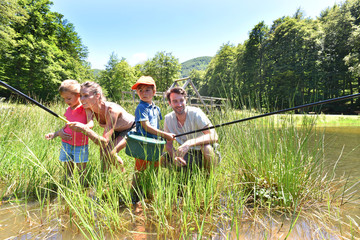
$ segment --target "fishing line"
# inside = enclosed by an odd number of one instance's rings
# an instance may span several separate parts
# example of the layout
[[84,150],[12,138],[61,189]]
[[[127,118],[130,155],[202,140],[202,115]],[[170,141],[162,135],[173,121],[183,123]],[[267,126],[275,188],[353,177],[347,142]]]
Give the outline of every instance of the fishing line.
[[23,93],[7,84],[0,80],[0,85],[1,85],[17,94],[23,97],[29,101],[35,104],[46,111],[58,118],[59,118],[65,122],[68,123],[68,121],[64,118],[60,116],[51,110],[46,107],[35,100],[31,98]]
[[225,126],[228,125],[246,121],[255,119],[263,117],[281,113],[294,110],[310,107],[328,103],[354,98],[360,96],[360,92],[356,94],[348,95],[336,98],[321,101],[293,107],[276,111],[259,115],[254,116],[242,119],[229,122],[216,125],[197,130],[187,132],[180,134],[174,136],[178,137],[203,131]]

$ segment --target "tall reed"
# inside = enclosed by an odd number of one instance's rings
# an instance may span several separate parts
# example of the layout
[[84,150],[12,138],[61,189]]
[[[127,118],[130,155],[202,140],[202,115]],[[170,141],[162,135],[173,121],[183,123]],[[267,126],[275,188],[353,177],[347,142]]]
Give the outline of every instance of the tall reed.
[[[340,183],[326,177],[328,171],[324,165],[323,146],[322,137],[316,139],[314,125],[316,119],[305,117],[300,123],[291,115],[265,118],[216,129],[220,138],[221,163],[208,175],[199,168],[190,173],[169,168],[148,169],[142,173],[139,181],[144,196],[140,198],[141,212],[134,208],[131,198],[131,182],[134,172],[134,160],[126,155],[123,150],[119,154],[125,161],[125,173],[114,167],[109,172],[102,173],[98,147],[91,142],[86,180],[89,187],[84,187],[77,173],[70,179],[64,182],[65,171],[58,159],[61,140],[45,141],[44,134],[62,127],[63,123],[35,106],[12,103],[0,105],[0,181],[5,185],[0,191],[1,200],[25,202],[39,201],[43,210],[49,204],[63,220],[59,227],[68,226],[77,228],[85,238],[102,239],[106,237],[131,236],[135,238],[138,233],[146,230],[145,234],[154,234],[158,238],[173,238],[208,237],[216,235],[223,237],[241,236],[243,223],[251,219],[261,221],[267,217],[260,217],[264,212],[268,216],[278,212],[292,214],[295,223],[299,215],[311,207],[319,206],[317,213],[332,211],[332,207],[328,208],[323,203],[331,203],[336,195],[334,185]],[[211,117],[214,124],[225,122],[256,114],[250,111],[237,111],[228,109],[224,112],[214,112]],[[65,105],[55,103],[48,107],[60,114],[64,111]],[[163,116],[170,109],[163,106]],[[288,226],[288,232],[292,231],[294,224]],[[95,127],[95,131],[101,133],[102,129]]]

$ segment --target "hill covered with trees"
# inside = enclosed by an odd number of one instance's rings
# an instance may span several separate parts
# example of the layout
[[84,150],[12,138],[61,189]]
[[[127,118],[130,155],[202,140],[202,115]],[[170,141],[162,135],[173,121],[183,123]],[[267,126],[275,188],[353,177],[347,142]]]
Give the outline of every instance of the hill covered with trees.
[[206,56],[202,56],[204,57],[199,57],[192,59],[189,60],[182,63],[181,64],[181,77],[187,77],[189,76],[191,71],[194,70],[206,70],[206,69],[212,58],[213,57]]
[[[51,2],[47,0],[7,0],[0,8],[0,78],[22,92],[30,93],[40,100],[51,100],[57,96],[57,88],[62,80],[72,78],[80,81],[93,80],[99,82],[110,98],[120,99],[122,91],[127,91],[140,75],[151,75],[157,83],[159,92],[166,90],[176,78],[190,76],[202,95],[229,98],[233,107],[259,108],[269,110],[294,106],[356,93],[360,93],[360,0],[347,0],[323,10],[316,19],[308,18],[299,10],[292,16],[282,16],[274,20],[270,26],[261,21],[250,30],[248,39],[237,45],[228,43],[221,46],[214,57],[199,57],[180,64],[175,56],[170,53],[160,52],[144,63],[131,67],[124,58],[117,59],[116,54],[112,54],[104,71],[92,71],[86,61],[87,49],[75,31],[75,27],[59,13],[49,11]],[[360,108],[360,98],[325,105],[320,109],[310,110],[329,113],[353,113]],[[10,92],[0,88],[0,96],[8,96]]]

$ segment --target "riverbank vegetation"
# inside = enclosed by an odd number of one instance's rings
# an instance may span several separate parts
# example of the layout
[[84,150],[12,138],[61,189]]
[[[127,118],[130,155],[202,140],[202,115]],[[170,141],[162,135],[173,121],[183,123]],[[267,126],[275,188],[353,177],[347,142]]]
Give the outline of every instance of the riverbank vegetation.
[[[323,10],[316,19],[307,18],[300,9],[291,16],[280,16],[269,26],[262,21],[255,25],[249,32],[248,39],[237,45],[229,43],[220,46],[216,55],[212,57],[205,70],[193,71],[189,74],[201,94],[207,96],[229,98],[233,108],[249,108],[255,103],[270,112],[275,107],[279,109],[357,93],[360,86],[359,30],[360,23],[359,0],[345,0]],[[51,1],[47,0],[18,1],[10,0],[0,6],[0,37],[0,78],[24,93],[31,93],[42,101],[55,99],[57,95],[56,90],[63,79],[73,78],[81,82],[88,80],[96,80],[104,89],[108,97],[116,101],[122,98],[121,91],[127,91],[140,75],[151,75],[156,81],[159,91],[165,91],[181,73],[181,65],[176,57],[165,51],[158,52],[143,64],[130,66],[125,58],[118,58],[115,52],[109,53],[110,57],[105,69],[94,76],[86,59],[87,49],[75,31],[75,27],[61,13],[51,12]],[[319,108],[309,109],[310,112],[340,114],[355,114],[359,109],[359,97],[345,102],[339,102]],[[1,96],[9,97],[10,92],[0,89]],[[245,99],[252,101],[241,102]]]
[[[191,175],[171,169],[148,170],[143,175],[141,209],[134,209],[131,199],[131,180],[134,173],[134,161],[123,152],[119,153],[125,163],[125,174],[115,167],[102,173],[98,147],[90,142],[90,156],[85,183],[79,181],[77,174],[71,179],[64,179],[64,167],[58,162],[60,139],[46,141],[43,134],[59,129],[63,123],[37,107],[0,101],[0,188],[1,212],[16,208],[25,218],[32,238],[44,238],[71,229],[87,238],[95,239],[131,237],[140,238],[144,235],[155,238],[183,239],[208,237],[231,238],[288,238],[301,228],[310,239],[359,237],[358,216],[343,216],[342,208],[354,200],[354,194],[349,180],[334,175],[333,166],[326,163],[322,131],[316,126],[331,125],[359,125],[359,116],[298,115],[288,114],[272,116],[217,129],[220,139],[221,163],[209,176],[197,169]],[[307,19],[299,9],[293,16],[280,16],[270,27],[260,21],[249,33],[249,38],[236,46],[229,43],[222,46],[204,71],[191,71],[190,76],[202,95],[229,98],[232,107],[221,112],[213,112],[210,118],[216,124],[248,117],[260,113],[242,109],[261,109],[265,112],[355,93],[359,93],[359,23],[360,0],[347,0],[323,11],[317,19]],[[127,90],[140,75],[151,75],[156,81],[159,91],[165,91],[180,74],[180,63],[171,53],[159,52],[145,63],[132,67],[113,52],[105,69],[94,76],[86,59],[87,50],[71,24],[59,13],[50,11],[51,0],[9,0],[0,5],[0,78],[17,89],[47,103],[49,108],[60,114],[64,112],[65,106],[56,102],[58,86],[63,79],[73,78],[79,81],[94,80],[100,83],[109,98],[120,103],[121,91]],[[359,109],[360,97],[350,100],[307,110],[312,113],[342,113],[355,114]],[[0,95],[9,99],[11,92],[0,87]],[[124,105],[129,112],[134,112],[134,105]],[[167,106],[161,106],[163,115],[170,110]],[[39,226],[44,230],[34,230]]]
[[[30,105],[10,104],[0,103],[0,187],[0,196],[3,207],[17,205],[24,207],[23,213],[34,226],[40,225],[52,229],[51,234],[72,229],[87,238],[95,239],[152,236],[156,238],[184,239],[217,236],[221,238],[243,238],[240,236],[253,236],[257,238],[284,238],[299,230],[297,223],[313,238],[350,237],[360,233],[355,218],[345,218],[341,215],[343,206],[350,201],[353,193],[347,190],[351,186],[346,186],[347,182],[334,175],[332,167],[324,163],[323,144],[321,133],[316,128],[316,116],[302,116],[301,125],[297,124],[296,115],[284,115],[279,118],[268,117],[220,128],[216,131],[219,133],[222,158],[222,163],[208,176],[198,169],[191,175],[171,169],[161,168],[157,171],[149,170],[144,173],[142,187],[145,195],[141,200],[141,211],[134,209],[131,200],[131,180],[134,173],[134,160],[121,151],[119,155],[124,159],[126,172],[114,168],[104,173],[101,169],[98,147],[90,142],[90,160],[87,170],[85,187],[76,175],[71,179],[64,179],[64,167],[58,162],[60,139],[48,142],[44,137],[45,133],[56,130],[62,126],[62,122],[39,108]],[[215,111],[211,117],[215,124],[251,116],[248,111],[233,111],[229,109],[225,115]],[[48,107],[57,112],[62,112],[65,106],[61,104],[53,104]],[[34,202],[38,204],[36,217],[31,214],[30,207]],[[164,114],[171,109],[161,105]],[[36,233],[43,237],[48,231]],[[131,113],[133,106],[125,106]]]

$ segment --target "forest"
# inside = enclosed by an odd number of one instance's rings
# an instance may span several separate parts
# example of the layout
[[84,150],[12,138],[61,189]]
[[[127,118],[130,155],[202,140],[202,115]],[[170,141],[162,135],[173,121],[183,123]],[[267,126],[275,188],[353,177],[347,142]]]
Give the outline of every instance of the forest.
[[[333,98],[360,92],[360,0],[348,0],[323,10],[316,19],[306,18],[300,8],[291,16],[283,16],[273,21],[272,26],[267,26],[262,20],[249,31],[248,39],[237,45],[226,43],[219,47],[217,54],[213,57],[205,70],[192,70],[189,75],[202,95],[228,98],[234,108],[256,108],[269,110],[299,105],[316,101]],[[151,75],[158,84],[158,91],[165,91],[174,80],[180,77],[181,65],[176,57],[165,51],[161,51],[141,65],[130,66],[125,58],[118,58],[116,53],[111,53],[106,69],[95,75],[89,63],[86,61],[88,50],[77,33],[73,24],[69,23],[62,14],[49,10],[52,2],[48,0],[10,0],[0,4],[0,79],[20,90],[42,101],[51,101],[57,98],[57,88],[62,80],[72,78],[82,82],[90,80],[99,82],[106,91],[107,96],[115,100],[121,99],[121,91],[127,91],[140,75]],[[353,114],[360,109],[359,98],[334,104],[313,110],[328,113]],[[1,96],[7,97],[11,94],[4,89],[0,89]]]
[[199,57],[191,59],[182,63],[181,64],[181,76],[182,78],[187,77],[189,76],[191,71],[194,70],[206,70],[206,69],[212,58],[212,57],[205,56],[203,57]]

